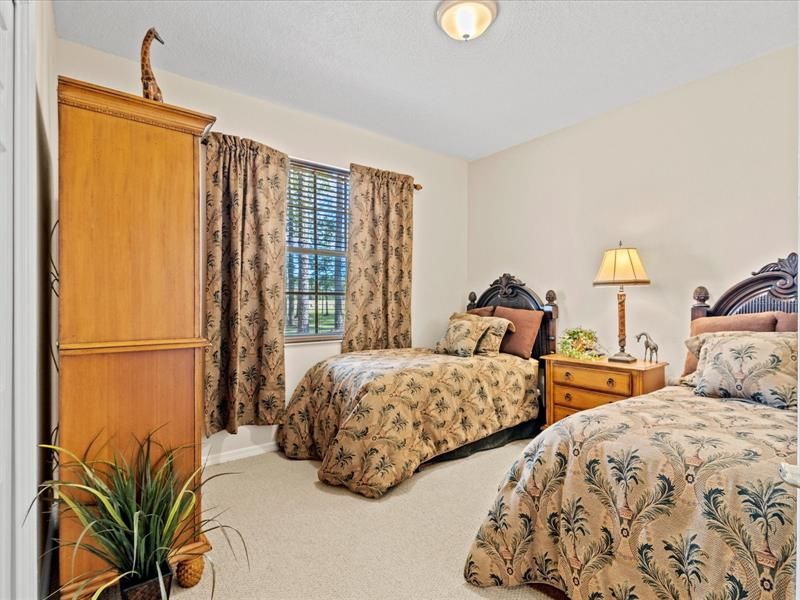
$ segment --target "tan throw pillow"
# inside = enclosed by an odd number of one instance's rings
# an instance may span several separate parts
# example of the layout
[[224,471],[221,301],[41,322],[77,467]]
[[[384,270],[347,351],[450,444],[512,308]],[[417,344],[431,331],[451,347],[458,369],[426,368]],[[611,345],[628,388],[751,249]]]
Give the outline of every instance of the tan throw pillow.
[[[514,324],[506,319],[498,317],[491,317],[485,316],[473,311],[482,311],[485,309],[474,309],[463,313],[453,313],[450,318],[452,320],[457,319],[476,320],[481,321],[486,324],[488,328],[481,337],[475,350],[474,354],[478,355],[493,356],[498,354],[503,339],[507,331],[514,331]],[[490,308],[494,311],[494,307],[485,307]]]
[[485,323],[483,318],[465,313],[454,313],[450,318],[447,330],[442,338],[435,346],[435,352],[441,354],[447,354],[464,357],[469,357],[474,354],[480,339],[489,328],[489,323]]
[[502,342],[507,332],[515,332],[515,326],[512,322],[504,318],[498,317],[480,317],[482,321],[487,322],[489,327],[479,341],[475,354],[489,356],[495,356],[499,354]]
[[500,352],[511,354],[530,360],[534,343],[537,337],[544,315],[543,311],[510,308],[497,305],[494,316],[510,320],[514,324],[515,329],[506,334],[501,345]]
[[[702,317],[691,321],[691,327],[690,338],[705,333],[725,331],[755,331],[762,332],[775,331],[777,320],[774,312],[757,313],[714,317]],[[687,375],[695,371],[697,367],[697,357],[688,351],[686,358],[683,375]]]
[[738,335],[707,334],[701,344],[698,369],[695,375],[695,394],[699,396],[740,399],[781,409],[795,408],[797,404],[797,335],[790,332],[757,333],[747,332]]
[[798,332],[798,317],[797,313],[778,312],[774,313],[777,320],[775,331],[780,332]]

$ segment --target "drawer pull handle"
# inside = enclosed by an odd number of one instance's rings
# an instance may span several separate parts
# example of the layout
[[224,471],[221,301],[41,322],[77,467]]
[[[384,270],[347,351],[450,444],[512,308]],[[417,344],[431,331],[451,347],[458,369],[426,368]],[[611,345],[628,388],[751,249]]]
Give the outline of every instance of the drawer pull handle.
[[565,400],[568,401],[572,401],[572,398],[571,393],[566,393],[564,397]]
[[614,387],[615,383],[615,381],[613,378],[609,377],[606,382],[609,388],[610,387]]
[[572,379],[572,373],[568,371],[566,371],[565,374],[565,379],[570,380]]

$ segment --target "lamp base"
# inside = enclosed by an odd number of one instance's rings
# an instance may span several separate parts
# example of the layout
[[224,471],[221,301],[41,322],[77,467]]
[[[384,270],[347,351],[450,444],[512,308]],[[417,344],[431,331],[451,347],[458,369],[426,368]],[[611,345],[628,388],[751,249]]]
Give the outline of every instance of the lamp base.
[[613,355],[608,357],[607,361],[614,362],[629,363],[636,362],[637,359],[633,356],[624,351],[620,351]]

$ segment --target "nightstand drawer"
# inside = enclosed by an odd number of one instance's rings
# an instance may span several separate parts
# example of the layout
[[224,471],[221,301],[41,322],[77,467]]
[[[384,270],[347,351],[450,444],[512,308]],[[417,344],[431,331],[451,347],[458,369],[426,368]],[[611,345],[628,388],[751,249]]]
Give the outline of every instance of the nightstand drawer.
[[554,417],[553,422],[556,422],[569,416],[578,413],[580,411],[567,408],[557,405],[553,406],[553,411]]
[[630,373],[608,371],[601,369],[586,368],[555,364],[553,368],[553,382],[584,388],[592,389],[618,395],[630,395],[632,390]]
[[626,398],[628,396],[618,396],[595,392],[588,390],[555,384],[553,392],[553,400],[556,405],[575,410],[584,410],[593,408]]

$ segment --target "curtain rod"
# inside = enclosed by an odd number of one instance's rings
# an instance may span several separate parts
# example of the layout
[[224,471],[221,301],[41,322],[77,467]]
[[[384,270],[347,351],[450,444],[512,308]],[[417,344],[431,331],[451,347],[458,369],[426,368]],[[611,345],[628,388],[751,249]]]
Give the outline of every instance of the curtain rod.
[[[290,160],[314,166],[314,165],[319,166],[326,167],[338,170],[345,171],[349,172],[349,169],[344,168],[333,165],[330,165],[297,157],[291,157],[290,155]],[[415,182],[413,186],[416,191],[419,191],[423,189],[423,185]]]
[[[349,169],[343,169],[339,167],[332,165],[328,165],[295,157],[290,157],[290,160],[296,160],[300,162],[327,167],[344,171],[346,171]],[[201,137],[201,142],[203,145],[207,145],[210,132],[211,123]],[[414,183],[413,187],[417,191],[421,191],[424,187],[418,183]]]

